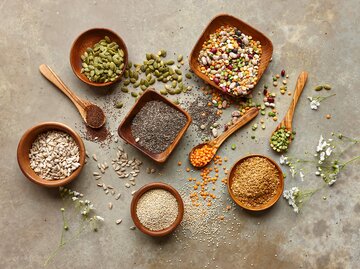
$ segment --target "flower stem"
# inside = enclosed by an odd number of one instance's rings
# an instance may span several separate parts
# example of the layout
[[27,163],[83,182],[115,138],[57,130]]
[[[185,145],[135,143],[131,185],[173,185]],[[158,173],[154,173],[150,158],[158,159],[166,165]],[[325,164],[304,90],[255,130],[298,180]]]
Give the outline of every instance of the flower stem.
[[336,95],[337,94],[331,94],[333,95],[325,96],[320,96],[318,97],[318,101],[321,102],[327,99]]
[[351,159],[348,161],[342,164],[341,165],[342,169],[343,168],[348,164],[356,160],[360,159],[360,155],[356,157],[355,157],[352,159]]

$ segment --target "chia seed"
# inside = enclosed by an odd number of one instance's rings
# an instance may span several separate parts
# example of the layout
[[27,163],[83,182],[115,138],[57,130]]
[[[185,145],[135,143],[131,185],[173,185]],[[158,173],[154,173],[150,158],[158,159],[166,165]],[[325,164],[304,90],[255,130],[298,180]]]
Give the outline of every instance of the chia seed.
[[187,120],[185,115],[161,101],[150,101],[145,104],[134,118],[131,125],[131,132],[138,144],[147,150],[153,153],[160,153],[164,151],[169,147],[183,127],[186,125]]

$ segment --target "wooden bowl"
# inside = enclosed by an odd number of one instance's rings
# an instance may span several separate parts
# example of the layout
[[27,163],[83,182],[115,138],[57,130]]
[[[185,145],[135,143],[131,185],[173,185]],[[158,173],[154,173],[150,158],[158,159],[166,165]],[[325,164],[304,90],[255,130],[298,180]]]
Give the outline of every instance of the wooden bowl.
[[[184,110],[175,104],[152,89],[148,88],[136,102],[119,126],[118,131],[119,136],[133,146],[149,157],[155,161],[159,163],[164,163],[177,145],[180,141],[183,136],[191,123],[192,120],[189,114]],[[142,147],[136,142],[131,132],[131,125],[132,121],[136,115],[147,102],[156,100],[161,101],[172,107],[185,115],[187,119],[187,122],[169,147],[164,151],[160,153],[153,153]]]
[[[283,192],[284,186],[284,180],[283,173],[281,169],[277,163],[268,157],[263,155],[255,154],[253,155],[249,155],[242,158],[235,163],[231,169],[231,171],[228,177],[227,184],[228,191],[231,197],[236,204],[245,209],[251,211],[261,211],[269,208],[275,204],[279,199],[281,196]],[[238,165],[245,160],[253,157],[261,157],[266,159],[276,166],[275,167],[278,171],[280,179],[276,194],[269,202],[258,207],[252,207],[244,204],[236,198],[231,189],[231,187],[237,164]]]
[[[144,233],[151,236],[158,237],[167,235],[173,232],[176,228],[181,222],[183,218],[184,210],[184,206],[183,201],[180,195],[176,189],[169,185],[161,182],[150,183],[145,185],[138,190],[136,192],[133,197],[131,204],[131,215],[134,223],[137,228]],[[163,189],[171,193],[176,199],[178,203],[178,215],[176,219],[172,225],[165,229],[158,231],[154,231],[150,230],[141,224],[136,213],[137,204],[142,195],[148,191],[155,189]]]
[[260,41],[262,46],[262,54],[260,62],[259,67],[257,78],[258,78],[257,83],[258,82],[266,69],[272,57],[273,50],[273,46],[271,41],[264,34],[237,18],[227,14],[221,14],[212,19],[212,20],[207,26],[201,35],[199,39],[195,45],[189,57],[189,65],[196,75],[202,79],[213,87],[233,97],[242,97],[240,96],[235,96],[228,92],[224,92],[217,84],[210,80],[208,76],[204,74],[200,71],[200,65],[198,59],[203,43],[209,38],[210,34],[214,33],[219,27],[228,25],[236,27],[245,34],[253,37],[253,40]]
[[[80,173],[84,166],[85,162],[85,147],[83,142],[79,135],[69,127],[64,124],[56,122],[45,122],[37,125],[27,130],[22,137],[19,142],[17,150],[17,158],[19,166],[24,175],[31,181],[37,184],[47,187],[57,187],[65,185],[69,183],[75,179]],[[32,144],[38,135],[49,130],[57,130],[62,131],[70,135],[74,139],[77,144],[79,148],[80,160],[80,165],[70,176],[63,179],[55,180],[46,180],[37,175],[30,166],[29,154]]]
[[[87,84],[91,86],[100,87],[112,85],[120,80],[124,72],[128,62],[128,53],[127,48],[124,42],[121,37],[114,32],[108,29],[102,28],[94,28],[89,30],[88,30],[79,35],[72,45],[70,53],[70,63],[73,71],[76,76],[82,81]],[[124,67],[121,74],[117,78],[116,80],[104,83],[94,82],[90,81],[86,76],[86,75],[81,73],[82,65],[81,55],[83,55],[87,48],[92,47],[102,39],[106,36],[109,36],[110,40],[116,42],[119,46],[124,52]]]

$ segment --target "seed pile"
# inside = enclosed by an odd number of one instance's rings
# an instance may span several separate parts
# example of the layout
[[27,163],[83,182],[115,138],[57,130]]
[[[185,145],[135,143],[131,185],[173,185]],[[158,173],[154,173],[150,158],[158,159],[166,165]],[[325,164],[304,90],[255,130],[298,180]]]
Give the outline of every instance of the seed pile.
[[277,152],[287,151],[285,150],[287,150],[290,143],[290,140],[294,139],[294,133],[293,133],[285,128],[286,127],[282,127],[272,134],[270,141],[270,145],[273,150]]
[[29,155],[30,162],[30,166],[38,176],[44,179],[51,180],[55,180],[62,179],[71,175],[80,165],[80,159],[79,148],[74,139],[67,133],[59,131],[49,131],[39,135],[32,144]]
[[86,122],[89,126],[93,128],[97,128],[101,127],[105,120],[105,116],[104,113],[101,108],[96,105],[93,105],[93,104],[87,107],[86,108]]
[[207,144],[206,144],[201,147],[197,148],[193,150],[190,156],[190,161],[193,166],[197,167],[201,167],[205,165],[210,162],[213,157],[214,157],[216,150],[215,148],[210,146]]
[[253,89],[257,82],[257,75],[262,52],[260,41],[254,41],[251,36],[247,36],[235,27],[227,26],[222,26],[212,33],[207,41],[205,41],[199,54],[199,60],[201,72],[208,76],[214,83],[220,86],[222,90],[236,96],[246,95]]
[[[139,88],[143,91],[156,82],[156,81],[165,83],[164,88],[160,90],[160,93],[164,95],[170,94],[171,95],[178,94],[189,91],[193,88],[190,86],[185,86],[183,82],[183,73],[180,68],[184,63],[182,54],[178,54],[176,69],[174,66],[175,60],[165,60],[167,53],[165,50],[160,50],[157,54],[151,53],[147,53],[145,59],[142,64],[133,64],[129,62],[124,73],[123,87],[121,87],[121,91],[126,93],[130,92],[129,87],[130,83],[134,89]],[[137,98],[141,92],[131,91],[131,95],[135,98]],[[187,79],[189,79],[193,76],[189,73],[184,74]],[[141,73],[144,76],[141,78]]]
[[115,81],[120,74],[121,74],[124,67],[124,59],[125,55],[123,50],[119,48],[119,46],[116,42],[112,42],[108,36],[104,36],[106,37],[97,43],[91,48],[87,48],[83,55],[81,55],[82,65],[81,73],[84,73],[90,81],[104,83],[111,81]]
[[201,131],[203,130],[206,134],[210,134],[210,127],[214,125],[219,118],[219,116],[216,111],[217,109],[212,106],[212,105],[208,103],[208,99],[204,98],[198,98],[193,102],[191,103],[188,109],[189,114],[191,115],[193,124]]
[[131,124],[131,131],[136,142],[147,150],[153,153],[160,153],[166,150],[174,140],[178,134],[185,125],[187,121],[186,117],[184,114],[161,101],[150,101],[145,104],[134,118]]
[[136,213],[142,225],[143,225],[150,230],[155,231],[159,231],[167,228],[173,224],[176,219],[178,215],[178,204],[176,198],[169,192],[165,190],[161,189],[156,189],[145,192],[140,198],[137,204]]
[[245,160],[236,166],[234,176],[231,187],[232,192],[239,201],[248,206],[255,207],[266,204],[268,202],[275,196],[280,180],[279,173],[274,164],[265,158],[259,157],[250,157]]

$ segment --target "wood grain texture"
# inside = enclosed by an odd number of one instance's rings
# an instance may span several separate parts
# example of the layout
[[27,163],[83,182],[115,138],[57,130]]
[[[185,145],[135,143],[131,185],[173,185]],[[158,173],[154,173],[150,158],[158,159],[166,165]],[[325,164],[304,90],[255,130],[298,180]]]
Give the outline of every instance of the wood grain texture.
[[248,110],[247,110],[245,114],[239,118],[237,122],[228,128],[228,130],[224,132],[216,138],[212,140],[209,144],[214,147],[219,148],[223,142],[235,132],[243,126],[249,122],[257,116],[259,112],[259,108],[253,107]]
[[[44,122],[33,127],[26,131],[20,140],[18,145],[17,152],[17,160],[20,168],[24,175],[31,181],[42,186],[49,187],[56,187],[63,186],[69,183],[75,179],[79,175],[83,168],[85,164],[85,147],[83,142],[79,135],[76,132],[66,125],[61,123],[55,122]],[[70,135],[75,141],[79,148],[80,160],[79,159],[80,165],[70,176],[63,179],[55,180],[46,180],[41,178],[34,172],[30,166],[30,161],[29,157],[30,149],[37,136],[42,133],[51,130],[55,130],[62,131]]]
[[287,112],[284,117],[283,119],[277,127],[275,131],[282,127],[284,127],[289,130],[292,131],[292,126],[293,118],[296,106],[305,86],[306,82],[307,82],[308,74],[306,71],[302,71],[298,77],[294,93],[293,92],[293,97]]
[[[131,216],[136,227],[141,231],[146,234],[154,237],[158,237],[167,235],[173,232],[176,228],[181,222],[183,218],[184,210],[184,206],[183,201],[180,195],[176,189],[169,185],[161,182],[152,182],[154,183],[149,183],[140,188],[133,196],[131,204],[130,209]],[[176,219],[172,225],[167,228],[160,231],[152,231],[143,226],[137,216],[136,211],[137,204],[142,195],[148,191],[155,189],[163,189],[170,192],[176,199],[178,203],[178,215]]]
[[[183,136],[190,125],[192,120],[190,115],[184,110],[179,106],[176,105],[172,102],[166,98],[159,94],[151,88],[146,90],[136,102],[129,112],[125,117],[121,123],[118,128],[118,133],[121,138],[155,161],[159,163],[164,163],[170,155],[180,141]],[[185,115],[187,119],[187,123],[185,125],[170,145],[164,152],[160,153],[154,153],[140,146],[135,140],[131,132],[131,123],[135,116],[141,109],[146,103],[155,100],[161,101]]]
[[[87,84],[91,86],[100,87],[109,86],[121,80],[122,75],[124,72],[128,63],[128,53],[126,45],[122,38],[117,34],[110,29],[102,28],[94,28],[86,31],[80,34],[73,43],[70,52],[70,64],[73,71],[76,76],[82,81]],[[119,75],[115,81],[106,82],[106,83],[93,82],[88,79],[85,74],[81,73],[82,64],[81,55],[85,52],[88,47],[92,47],[102,39],[106,36],[109,36],[110,40],[115,42],[120,46],[118,47],[124,51],[124,67],[122,71],[121,75]]]
[[[269,208],[275,204],[279,199],[281,196],[283,192],[284,186],[284,178],[283,173],[281,169],[277,163],[270,158],[266,156],[258,154],[252,154],[254,155],[249,155],[242,158],[235,163],[231,169],[227,181],[227,186],[229,194],[235,203],[241,207],[247,210],[252,211],[261,211]],[[276,194],[268,203],[261,205],[257,207],[251,207],[245,204],[244,204],[236,198],[231,189],[232,183],[233,183],[234,175],[237,165],[238,165],[247,159],[253,157],[261,157],[266,159],[272,163],[276,168],[278,170],[279,176],[279,184],[277,189]]]
[[55,72],[48,66],[44,64],[39,65],[39,69],[42,75],[46,78],[52,83],[70,99],[76,107],[80,114],[86,124],[93,128],[99,128],[104,125],[106,121],[105,114],[104,115],[104,120],[100,126],[90,126],[87,121],[86,116],[87,112],[87,108],[91,106],[98,106],[88,101],[80,98],[71,90],[65,84]]
[[[247,35],[252,36],[254,40],[261,42],[262,48],[262,54],[260,62],[259,67],[257,78],[258,78],[257,83],[258,82],[266,69],[272,57],[273,49],[273,45],[269,38],[268,38],[262,33],[246,23],[237,18],[227,14],[221,14],[213,18],[207,26],[201,35],[194,47],[189,57],[189,64],[191,68],[195,74],[213,87],[224,93],[224,91],[206,75],[200,71],[200,65],[198,59],[203,43],[209,38],[210,34],[214,33],[218,28],[222,26],[229,25],[236,27],[241,31]],[[235,96],[225,91],[225,93],[233,97]]]

